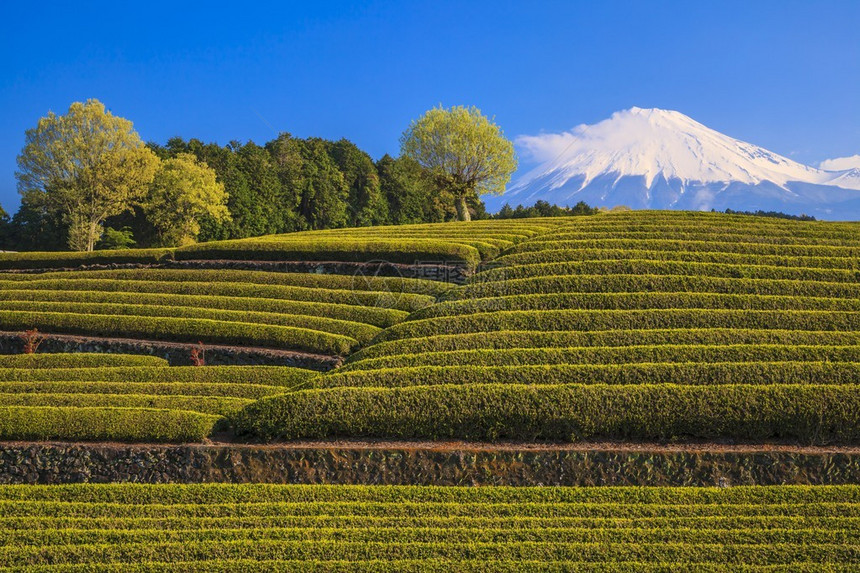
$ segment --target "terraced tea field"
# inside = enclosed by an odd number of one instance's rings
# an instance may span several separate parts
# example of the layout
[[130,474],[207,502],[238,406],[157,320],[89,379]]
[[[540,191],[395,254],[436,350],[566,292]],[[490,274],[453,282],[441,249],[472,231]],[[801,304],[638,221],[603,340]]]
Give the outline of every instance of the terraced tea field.
[[[13,340],[21,331],[36,328],[47,336],[74,335],[94,337],[99,346],[109,350],[114,342],[138,341],[234,346],[241,349],[299,352],[302,363],[324,368],[376,338],[385,328],[403,321],[411,312],[430,305],[452,285],[440,281],[376,275],[375,268],[347,275],[210,268],[226,257],[252,260],[264,257],[359,261],[391,256],[393,248],[402,250],[400,260],[415,264],[430,256],[433,264],[458,264],[473,268],[479,261],[562,223],[553,221],[484,222],[476,225],[428,225],[306,233],[240,241],[242,250],[230,254],[222,243],[211,243],[190,249],[96,253],[0,254],[0,266],[26,271],[34,268],[86,264],[122,264],[132,267],[0,273],[0,328]],[[7,439],[53,439],[147,441],[200,441],[216,430],[226,429],[226,417],[259,398],[305,387],[315,371],[273,366],[168,367],[165,361],[143,367],[132,357],[101,358],[105,367],[96,367],[96,354],[80,354],[67,357],[42,355],[5,370],[0,360],[0,437]],[[166,268],[162,263],[175,259],[207,264],[207,268]],[[404,241],[415,248],[403,250]]]
[[263,438],[317,438],[338,436],[430,439],[531,440],[718,438],[747,440],[786,439],[810,443],[855,442],[860,436],[860,224],[811,223],[702,213],[638,213],[577,218],[509,248],[466,283],[441,295],[437,303],[414,311],[404,321],[386,328],[372,343],[350,356],[345,366],[311,381],[315,388],[260,400],[234,417],[239,431]]
[[856,487],[688,488],[510,488],[295,486],[248,485],[148,486],[114,484],[43,487],[0,487],[0,571],[499,571],[851,571],[860,561],[860,490]]
[[[191,465],[182,448],[217,449],[217,463],[249,470],[264,459],[288,476],[323,482],[339,467],[410,471],[425,481],[435,467],[410,460],[410,448],[369,450],[358,460],[341,456],[330,440],[425,440],[427,449],[452,447],[431,440],[476,440],[491,448],[521,448],[476,468],[487,473],[504,462],[509,477],[531,457],[518,455],[541,443],[601,440],[640,448],[657,439],[688,449],[692,439],[709,454],[704,483],[724,483],[720,467],[738,462],[731,475],[744,476],[747,463],[788,463],[774,474],[807,483],[854,483],[860,426],[860,224],[787,221],[703,213],[637,212],[580,217],[325,231],[199,245],[185,249],[74,254],[0,254],[0,326],[7,347],[23,330],[37,328],[61,345],[63,336],[91,337],[98,352],[0,356],[0,464],[2,480],[33,482],[89,479],[88,455],[105,467],[118,450],[120,480],[165,481],[157,460]],[[169,485],[0,486],[0,571],[725,571],[855,571],[860,563],[860,486],[793,486],[696,488]],[[155,355],[151,341],[291,353],[316,369],[272,365],[176,366]],[[318,468],[297,456],[292,465],[248,451],[315,447]],[[468,282],[395,276],[409,267],[455,268]],[[681,484],[691,475],[674,467],[698,460],[692,449],[678,457],[649,452]],[[650,470],[649,463],[625,464],[635,453],[602,451],[615,467]],[[720,455],[720,444],[754,444],[762,454]],[[134,442],[138,444],[57,444],[39,450],[39,440]],[[451,450],[457,468],[468,468],[473,454]],[[796,445],[845,445],[845,449],[808,448],[793,458]],[[323,438],[322,446],[289,442]],[[53,459],[60,447],[72,460]]]
[[[404,319],[411,312],[433,303],[449,286],[445,282],[380,275],[379,261],[408,265],[459,265],[467,270],[511,246],[563,223],[558,220],[497,222],[487,221],[471,225],[416,225],[313,232],[204,244],[178,250],[110,251],[91,253],[24,253],[0,254],[0,268],[19,271],[0,274],[0,330],[11,332],[34,328],[46,333],[271,348],[328,356],[344,356],[370,341],[384,329]],[[314,260],[333,264],[354,263],[360,266],[346,267],[348,274],[318,274],[314,272],[272,272],[226,268],[233,263],[262,264],[261,259],[306,263]],[[52,267],[69,267],[60,272],[44,272]],[[118,265],[132,268],[99,269]],[[68,270],[83,265],[86,270]]]
[[164,360],[155,357],[113,354],[36,354],[0,356],[0,438],[24,440],[64,439],[69,440],[106,440],[160,442],[199,441],[207,437],[224,417],[264,396],[276,395],[299,387],[316,373],[310,370],[282,367],[247,366],[169,367]]
[[[207,268],[142,267],[0,274],[0,327],[10,333],[34,327],[46,333],[272,348],[331,360],[346,357],[346,364],[323,375],[292,368],[212,367],[201,370],[164,366],[0,370],[9,423],[1,435],[109,439],[198,440],[229,425],[250,440],[350,437],[489,440],[678,439],[800,440],[805,443],[853,443],[860,435],[860,224],[789,221],[703,213],[636,212],[584,217],[351,229],[265,237],[159,252],[157,257],[206,262]],[[327,261],[370,261],[385,257],[399,264],[416,264],[435,256],[437,264],[481,265],[465,285],[362,273],[347,275],[211,268],[229,260],[301,259]],[[148,408],[182,418],[160,437],[116,430]],[[3,265],[29,268],[44,255],[0,255]],[[95,424],[70,424],[72,408],[87,408]],[[42,409],[32,418],[27,408]]]
[[387,277],[361,277],[231,270],[132,269],[100,271],[77,271],[37,274],[7,274],[0,276],[0,329],[21,330],[34,327],[49,333],[89,334],[174,341],[215,343],[267,347],[343,356],[375,337],[383,328],[403,320],[410,312],[432,303],[435,296],[448,288],[445,284],[424,280]]

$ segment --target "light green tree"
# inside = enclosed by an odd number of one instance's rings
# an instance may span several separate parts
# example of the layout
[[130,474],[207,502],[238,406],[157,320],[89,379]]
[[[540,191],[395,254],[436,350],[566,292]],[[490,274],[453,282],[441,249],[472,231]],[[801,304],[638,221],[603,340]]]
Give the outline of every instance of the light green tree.
[[485,116],[475,107],[456,106],[445,110],[441,106],[428,111],[418,119],[412,122],[401,138],[401,154],[413,159],[431,172],[441,188],[454,196],[459,221],[467,221],[471,219],[467,204],[467,199],[478,194],[502,194],[518,164],[512,142],[505,138],[499,126]]
[[195,242],[200,230],[200,219],[207,216],[217,222],[225,222],[230,220],[230,214],[226,206],[227,194],[222,183],[216,180],[216,174],[208,165],[197,160],[193,154],[181,153],[175,157],[164,161],[154,178],[147,201],[142,205],[148,221],[152,224],[158,234],[160,243],[165,246],[181,246]]
[[36,127],[27,131],[25,145],[17,159],[18,163],[17,179],[19,192],[32,203],[42,205],[48,211],[60,213],[69,225],[69,246],[74,249],[92,251],[101,234],[104,220],[129,210],[145,196],[159,164],[159,160],[143,143],[130,121],[112,114],[97,100],[91,99],[84,103],[74,102],[64,116],[51,113],[40,119]]

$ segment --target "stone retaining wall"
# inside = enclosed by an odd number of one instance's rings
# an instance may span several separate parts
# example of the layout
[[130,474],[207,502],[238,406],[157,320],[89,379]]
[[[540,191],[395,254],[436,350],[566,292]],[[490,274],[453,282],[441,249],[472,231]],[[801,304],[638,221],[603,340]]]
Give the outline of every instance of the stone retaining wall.
[[466,263],[434,262],[421,262],[413,264],[401,264],[382,261],[357,262],[313,261],[195,260],[166,260],[160,263],[120,263],[90,264],[71,267],[47,267],[31,269],[0,269],[0,273],[37,274],[65,271],[136,269],[146,268],[259,270],[261,271],[374,276],[387,276],[423,279],[462,284],[475,272]]
[[320,444],[305,446],[208,445],[145,445],[30,443],[0,443],[0,483],[49,484],[95,482],[190,483],[217,482],[246,483],[353,484],[519,485],[689,485],[694,486],[772,484],[837,484],[860,483],[860,453],[853,451],[738,449],[724,451],[655,449],[647,450],[554,446],[542,448],[499,448],[476,446],[440,446]]

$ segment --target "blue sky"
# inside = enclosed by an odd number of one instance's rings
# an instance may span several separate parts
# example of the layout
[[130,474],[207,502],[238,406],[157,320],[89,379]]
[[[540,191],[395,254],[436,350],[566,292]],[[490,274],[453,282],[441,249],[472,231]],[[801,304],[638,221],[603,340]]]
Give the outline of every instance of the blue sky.
[[375,157],[399,151],[398,137],[410,120],[434,105],[475,105],[496,119],[508,136],[566,130],[579,123],[593,123],[632,106],[676,109],[715,129],[807,163],[860,153],[860,1],[506,2],[243,2],[187,4],[178,2],[3,2],[0,16],[0,202],[10,213],[16,209],[15,158],[24,143],[24,132],[49,110],[64,112],[72,101],[100,98],[114,113],[131,119],[144,140],[162,142],[175,135],[225,143],[231,140],[267,141],[283,130],[304,137],[348,138]]

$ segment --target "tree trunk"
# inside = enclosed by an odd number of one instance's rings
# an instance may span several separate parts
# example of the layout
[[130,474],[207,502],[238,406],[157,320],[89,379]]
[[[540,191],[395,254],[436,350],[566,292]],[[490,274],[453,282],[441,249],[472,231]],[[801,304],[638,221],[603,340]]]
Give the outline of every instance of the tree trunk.
[[456,206],[458,218],[459,221],[471,221],[471,216],[467,204],[465,196],[461,196],[456,199]]
[[87,251],[90,252],[94,251],[94,246],[96,242],[99,238],[98,227],[98,223],[90,221],[87,228]]

